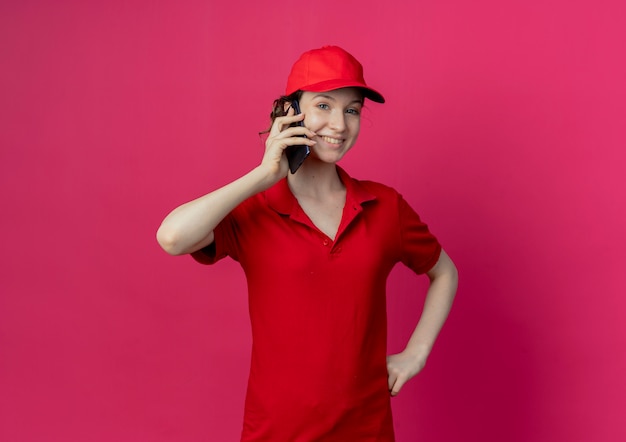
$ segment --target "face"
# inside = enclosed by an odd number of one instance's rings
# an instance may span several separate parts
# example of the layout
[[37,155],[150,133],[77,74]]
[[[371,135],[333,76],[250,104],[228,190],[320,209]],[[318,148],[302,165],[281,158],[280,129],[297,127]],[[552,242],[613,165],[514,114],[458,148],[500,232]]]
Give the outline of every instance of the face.
[[363,96],[358,88],[343,88],[326,92],[303,92],[300,102],[301,111],[305,114],[304,125],[318,135],[314,139],[317,143],[312,149],[312,155],[322,161],[333,163],[339,161],[357,140],[360,128],[360,117],[363,105]]

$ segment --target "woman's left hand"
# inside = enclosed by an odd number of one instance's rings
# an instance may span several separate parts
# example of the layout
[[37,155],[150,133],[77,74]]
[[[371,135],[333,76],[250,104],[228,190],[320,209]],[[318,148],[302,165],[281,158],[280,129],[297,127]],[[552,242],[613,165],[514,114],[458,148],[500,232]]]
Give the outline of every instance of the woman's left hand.
[[431,351],[435,341],[449,313],[456,291],[458,283],[458,273],[454,264],[445,251],[441,250],[438,262],[427,274],[431,280],[421,317],[403,352],[387,356],[388,384],[389,390],[392,396],[397,395],[407,381],[416,375],[422,370]]
[[388,384],[391,396],[396,396],[407,382],[421,371],[426,364],[427,356],[427,352],[423,351],[413,352],[409,352],[406,350],[400,353],[387,356]]

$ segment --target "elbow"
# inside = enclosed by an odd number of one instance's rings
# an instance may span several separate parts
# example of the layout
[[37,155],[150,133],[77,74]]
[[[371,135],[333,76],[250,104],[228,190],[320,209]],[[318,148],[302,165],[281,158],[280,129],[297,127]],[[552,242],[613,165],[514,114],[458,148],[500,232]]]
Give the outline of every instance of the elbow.
[[181,250],[180,239],[176,232],[161,225],[157,231],[156,238],[158,243],[165,252],[171,255],[175,256],[182,255],[184,252]]

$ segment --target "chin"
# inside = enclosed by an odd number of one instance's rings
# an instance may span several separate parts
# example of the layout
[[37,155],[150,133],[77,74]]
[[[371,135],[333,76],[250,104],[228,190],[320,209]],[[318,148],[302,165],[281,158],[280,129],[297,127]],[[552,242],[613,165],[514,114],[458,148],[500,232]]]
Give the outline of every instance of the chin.
[[348,151],[334,152],[322,152],[321,154],[313,151],[311,157],[312,157],[321,162],[326,163],[336,163],[340,161],[345,155]]
[[316,159],[319,163],[330,164],[334,164],[339,162],[343,157],[343,155],[325,155],[327,156],[319,157],[315,157],[315,161]]

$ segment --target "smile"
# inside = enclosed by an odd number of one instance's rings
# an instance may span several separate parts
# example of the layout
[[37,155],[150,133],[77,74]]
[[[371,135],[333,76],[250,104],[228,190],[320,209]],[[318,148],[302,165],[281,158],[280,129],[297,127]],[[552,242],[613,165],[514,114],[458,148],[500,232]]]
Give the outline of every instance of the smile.
[[321,138],[326,142],[330,144],[335,144],[337,145],[342,143],[343,141],[342,139],[338,139],[326,136],[322,136]]

